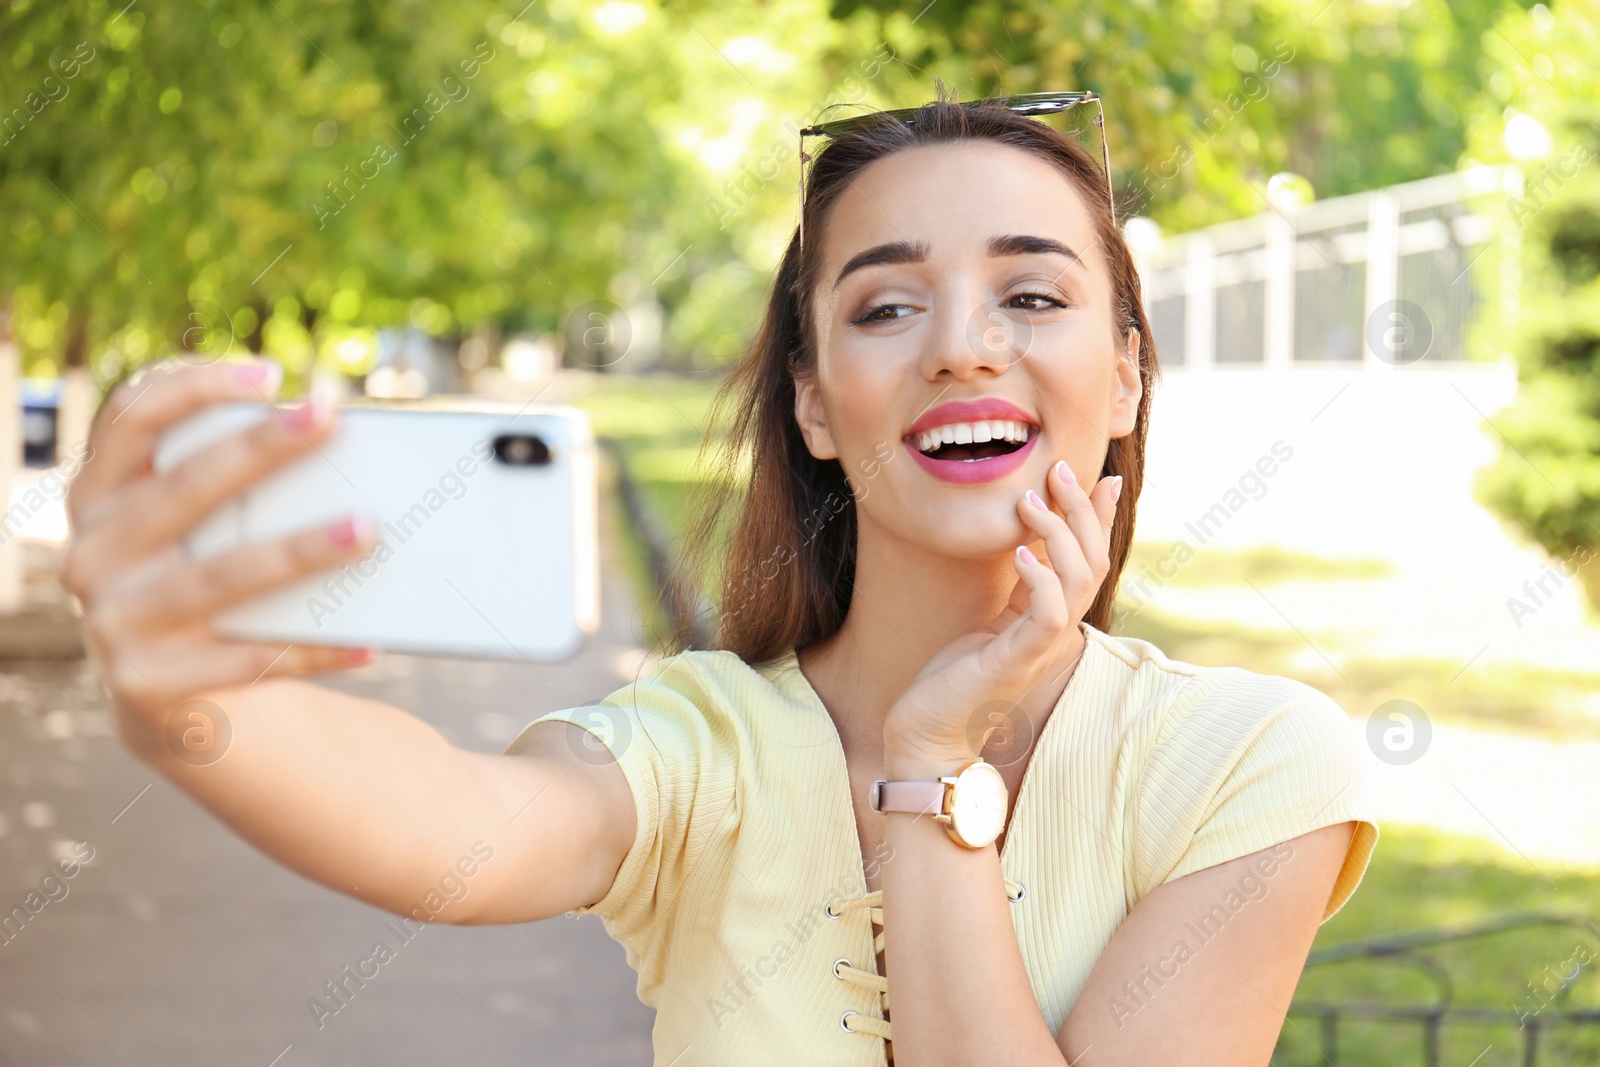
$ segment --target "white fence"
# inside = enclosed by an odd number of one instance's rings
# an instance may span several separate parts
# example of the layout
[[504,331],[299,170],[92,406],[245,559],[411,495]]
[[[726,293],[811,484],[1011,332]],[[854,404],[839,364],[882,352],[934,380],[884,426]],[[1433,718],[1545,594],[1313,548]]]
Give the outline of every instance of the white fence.
[[1163,367],[1196,372],[1232,364],[1270,369],[1334,363],[1375,369],[1417,363],[1457,362],[1466,358],[1466,336],[1476,307],[1482,302],[1475,263],[1493,236],[1493,222],[1484,210],[1507,195],[1508,171],[1484,167],[1261,215],[1166,238],[1137,247],[1145,298]]
[[[1466,359],[1484,286],[1511,286],[1514,260],[1515,255],[1487,256],[1492,244],[1516,241],[1516,229],[1495,230],[1516,172],[1484,168],[1240,220],[1155,241],[1129,226],[1164,374],[1155,394],[1137,534],[1154,558],[1123,573],[1124,601],[1182,617],[1222,620],[1269,631],[1288,619],[1310,634],[1382,633],[1368,643],[1413,655],[1486,664],[1515,659],[1561,666],[1593,654],[1593,645],[1569,638],[1582,607],[1572,589],[1533,625],[1515,627],[1504,606],[1529,576],[1543,573],[1547,560],[1475,501],[1475,473],[1504,447],[1490,421],[1518,393],[1517,368],[1508,356]],[[1171,580],[1176,570],[1204,548],[1244,552],[1264,545],[1325,558],[1381,559],[1399,568],[1391,579],[1343,583],[1337,598],[1315,583],[1275,588],[1270,601],[1256,589],[1224,591]]]

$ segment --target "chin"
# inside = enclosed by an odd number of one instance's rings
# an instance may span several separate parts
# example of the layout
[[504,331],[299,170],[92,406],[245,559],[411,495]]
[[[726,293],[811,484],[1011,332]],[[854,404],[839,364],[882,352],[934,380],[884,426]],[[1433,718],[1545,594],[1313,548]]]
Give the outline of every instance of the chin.
[[1041,539],[1018,518],[1018,505],[1029,488],[1044,493],[1049,464],[1055,460],[1047,449],[1040,447],[992,479],[962,483],[929,473],[925,458],[898,455],[880,470],[881,483],[859,503],[858,521],[876,526],[896,540],[931,554],[967,562],[1005,556],[1021,544],[1034,544]]
[[944,511],[926,515],[927,520],[904,532],[905,538],[932,554],[962,560],[980,560],[1007,556],[1018,546],[1040,540],[1015,516],[1011,502],[993,501],[981,506],[972,500],[959,507],[958,512]]

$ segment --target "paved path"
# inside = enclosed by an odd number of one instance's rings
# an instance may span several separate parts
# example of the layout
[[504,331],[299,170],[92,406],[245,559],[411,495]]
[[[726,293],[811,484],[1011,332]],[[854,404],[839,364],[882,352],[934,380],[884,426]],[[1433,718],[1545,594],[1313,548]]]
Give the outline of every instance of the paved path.
[[[395,944],[384,913],[308,883],[254,852],[183,795],[125,754],[112,735],[94,679],[83,664],[12,664],[0,676],[0,909],[21,904],[59,852],[78,839],[92,844],[96,857],[0,949],[0,1066],[75,1067],[79,1065],[301,1067],[647,1064],[653,1013],[635,999],[635,976],[596,918],[558,918],[517,927],[426,927],[319,1029],[307,1002],[383,939]],[[615,516],[607,516],[602,634],[575,662],[549,667],[391,656],[340,681],[341,687],[412,709],[465,747],[497,751],[528,720],[545,710],[585,703],[620,685],[620,669],[636,651],[634,594],[615,554]]]

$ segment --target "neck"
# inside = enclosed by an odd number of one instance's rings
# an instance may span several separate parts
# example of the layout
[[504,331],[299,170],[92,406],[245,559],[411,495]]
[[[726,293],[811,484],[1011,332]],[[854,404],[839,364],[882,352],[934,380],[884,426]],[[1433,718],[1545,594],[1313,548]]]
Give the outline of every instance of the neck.
[[[798,655],[803,672],[832,715],[846,747],[865,752],[881,752],[884,720],[891,706],[937,653],[955,639],[989,626],[1006,607],[1018,580],[1009,552],[993,557],[962,559],[939,555],[864,524],[858,531],[858,551],[851,605],[837,634]],[[1052,670],[1018,703],[1034,725],[1042,727],[1071,674]],[[1076,632],[1066,662],[1075,663],[1082,649],[1083,637]],[[1041,543],[1034,550],[1044,559]]]

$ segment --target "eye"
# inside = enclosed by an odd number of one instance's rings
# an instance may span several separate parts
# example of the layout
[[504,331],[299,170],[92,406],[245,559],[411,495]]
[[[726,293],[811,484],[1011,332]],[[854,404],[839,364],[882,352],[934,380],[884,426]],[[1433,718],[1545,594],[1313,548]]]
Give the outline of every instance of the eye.
[[887,322],[896,320],[904,316],[897,314],[884,315],[883,312],[895,312],[901,309],[910,309],[910,305],[900,304],[883,304],[872,308],[863,315],[851,321],[851,326],[872,322]]
[[1007,302],[1023,300],[1043,302],[1043,304],[1036,303],[1021,307],[1020,310],[1045,310],[1044,304],[1058,308],[1065,308],[1069,306],[1064,302],[1047,294],[1036,292],[1024,292],[1015,294],[1009,298]]

